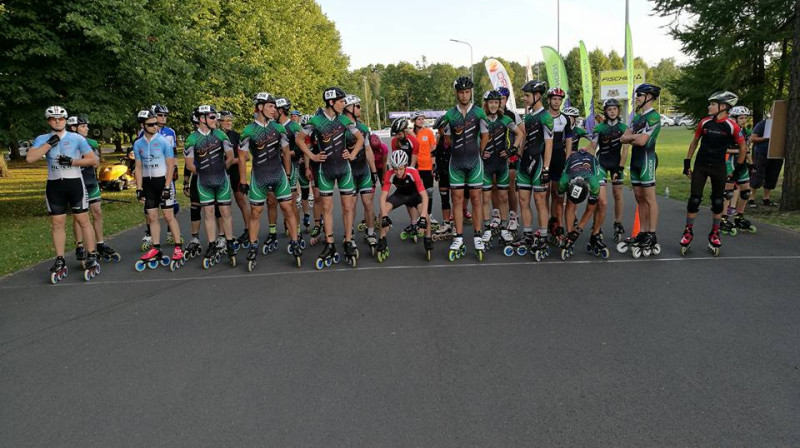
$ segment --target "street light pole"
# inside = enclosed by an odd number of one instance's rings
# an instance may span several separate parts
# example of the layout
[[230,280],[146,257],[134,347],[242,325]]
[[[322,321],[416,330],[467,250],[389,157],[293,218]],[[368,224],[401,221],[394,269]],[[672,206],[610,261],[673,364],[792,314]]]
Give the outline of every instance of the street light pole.
[[560,0],[557,0],[557,51],[560,56]]
[[387,112],[385,99],[384,97],[380,97],[381,102],[382,100],[383,106],[383,114],[384,116],[382,124],[385,124],[387,121]]
[[[367,80],[366,76],[363,76],[364,90],[364,101],[368,106],[367,87]],[[369,115],[370,117],[369,111],[369,107],[365,108],[365,109],[367,113],[366,122],[367,120],[367,126],[370,126],[370,120]]]
[[463,41],[451,38],[450,41],[467,45],[470,49],[470,76],[474,83],[474,79],[473,58],[473,49],[470,43]]

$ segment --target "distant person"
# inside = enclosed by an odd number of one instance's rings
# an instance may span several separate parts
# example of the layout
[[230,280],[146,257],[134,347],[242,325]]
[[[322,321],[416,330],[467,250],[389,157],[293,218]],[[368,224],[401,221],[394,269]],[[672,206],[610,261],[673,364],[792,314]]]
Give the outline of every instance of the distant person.
[[766,120],[762,120],[754,126],[750,141],[753,143],[754,165],[754,170],[751,179],[751,187],[752,191],[749,206],[756,207],[755,198],[756,194],[759,188],[763,187],[764,189],[761,205],[769,207],[774,207],[779,205],[771,200],[771,192],[776,186],[779,175],[783,166],[783,159],[768,159],[769,137],[764,137],[765,132]]
[[428,196],[431,200],[428,201],[428,216],[430,216],[430,225],[438,227],[438,222],[433,219],[432,214],[433,201],[432,198],[434,182],[433,171],[433,162],[431,154],[435,149],[436,143],[434,132],[430,128],[425,125],[425,115],[421,112],[417,111],[412,114],[412,132],[418,143],[418,152],[416,160],[416,167],[422,180]]

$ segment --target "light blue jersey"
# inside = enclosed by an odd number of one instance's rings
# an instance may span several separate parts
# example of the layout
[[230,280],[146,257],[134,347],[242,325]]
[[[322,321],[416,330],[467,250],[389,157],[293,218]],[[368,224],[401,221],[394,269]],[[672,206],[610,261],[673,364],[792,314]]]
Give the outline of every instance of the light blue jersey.
[[[67,131],[57,144],[49,149],[46,155],[48,166],[48,180],[69,179],[82,177],[81,168],[77,166],[63,167],[58,163],[58,157],[62,155],[70,156],[73,160],[81,159],[83,155],[92,152],[92,149],[85,138],[79,134]],[[33,147],[43,146],[54,133],[50,132],[39,136],[33,141]]]
[[167,169],[167,159],[174,159],[174,152],[173,147],[165,137],[160,134],[156,134],[148,141],[145,136],[135,141],[133,149],[135,159],[141,161],[142,165],[142,173],[143,177],[165,177]]

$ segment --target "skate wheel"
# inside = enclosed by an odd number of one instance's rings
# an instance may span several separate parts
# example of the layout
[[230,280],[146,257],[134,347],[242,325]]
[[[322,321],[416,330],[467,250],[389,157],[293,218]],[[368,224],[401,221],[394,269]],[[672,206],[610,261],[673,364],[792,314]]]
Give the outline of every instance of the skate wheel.
[[355,268],[357,265],[357,258],[352,257],[348,260],[348,264],[353,268]]
[[211,266],[211,260],[207,258],[204,258],[202,262],[202,265],[203,269],[209,269]]
[[147,263],[147,267],[150,269],[155,269],[158,267],[159,263],[159,261],[155,260],[151,261],[148,261]]
[[243,247],[245,249],[249,249],[250,245],[250,243],[249,241],[245,241],[245,242],[240,243],[241,247]]
[[757,228],[755,226],[751,226],[748,230],[751,234],[753,234],[757,232]]
[[591,252],[594,256],[600,256],[602,251],[598,248],[593,248]]
[[165,256],[162,257],[161,262],[162,266],[166,266],[165,267],[169,265],[171,260],[170,259],[169,257],[165,255]]
[[382,252],[378,252],[376,257],[378,262],[381,263],[385,260],[384,256]]
[[318,270],[322,270],[326,265],[326,261],[320,258],[317,258],[315,264],[316,269]]
[[652,254],[657,256],[658,255],[661,253],[661,248],[660,244],[655,244],[652,249]]
[[628,245],[625,241],[621,241],[617,243],[616,249],[618,253],[627,253],[629,249]]
[[359,223],[357,226],[357,230],[360,232],[362,232],[366,230],[366,225],[363,223]]
[[569,253],[567,249],[562,249],[561,252],[561,259],[565,262],[568,257],[569,259]]
[[510,257],[514,255],[514,251],[513,247],[509,246],[505,246],[503,250],[503,254],[507,257]]
[[649,248],[645,248],[643,249],[642,250],[642,255],[644,255],[644,257],[649,257],[651,254],[651,249]]
[[720,254],[720,248],[711,246],[709,246],[708,249],[711,254],[715,257],[718,257]]
[[333,263],[337,264],[340,262],[341,258],[339,253],[335,253],[332,259]]
[[93,271],[91,270],[86,270],[84,271],[84,275],[83,277],[85,282],[90,282],[93,277]]
[[617,233],[615,233],[613,237],[614,244],[615,243],[619,243],[623,240],[621,238],[621,234]]
[[460,250],[460,256],[465,256],[466,254],[466,246],[462,246]]
[[235,256],[233,256],[229,258],[230,265],[235,268],[237,265],[237,260]]
[[355,259],[359,259],[360,257],[360,253],[358,249],[356,247],[354,254]]
[[517,255],[519,256],[523,256],[527,255],[528,252],[527,247],[523,246],[519,246],[516,250]]
[[287,244],[286,250],[287,248],[287,254],[292,255],[291,244]]
[[[588,254],[592,254],[594,252],[592,247],[591,244],[587,243],[586,247],[586,251]],[[595,251],[595,255],[597,255],[596,253]]]
[[484,251],[480,250],[477,250],[476,253],[478,260],[478,261],[482,262],[484,259]]
[[305,250],[307,246],[306,241],[304,239],[300,239],[300,246],[301,250]]
[[689,253],[690,249],[690,247],[688,246],[681,246],[680,251],[681,256],[685,256]]
[[401,231],[400,237],[402,241],[405,241],[408,237],[407,233],[404,230],[402,233]]
[[631,254],[634,259],[637,259],[641,257],[642,253],[641,249],[637,247],[633,247],[629,250],[631,250]]
[[608,259],[610,256],[610,252],[608,248],[603,248],[601,252],[600,253],[603,259]]
[[426,261],[431,261],[432,255],[432,251],[430,250],[426,250]]
[[432,236],[432,240],[435,241],[439,241],[439,238],[437,234],[433,234]]
[[451,263],[452,262],[457,258],[457,254],[458,252],[454,250],[449,250],[448,253],[448,259]]
[[256,265],[256,261],[254,260],[249,260],[247,266],[247,268],[248,272],[252,272],[254,269]]
[[326,267],[330,267],[333,263],[333,261],[331,257],[326,257],[328,258],[324,259],[324,264]]
[[370,246],[370,256],[375,257],[376,253],[376,247],[374,246]]
[[295,263],[297,268],[301,268],[302,264],[302,262],[301,257],[297,256],[295,258]]
[[49,278],[50,283],[52,284],[56,284],[60,279],[60,277],[57,272],[51,272]]
[[140,247],[142,253],[143,252],[147,252],[145,251],[149,250],[149,244],[145,243],[142,243]]
[[114,253],[111,257],[112,260],[117,263],[121,262],[122,258],[121,254],[117,253]]
[[268,245],[264,244],[261,249],[262,255],[267,255],[269,253],[268,250]]
[[171,272],[172,272],[176,271],[179,267],[179,265],[177,261],[172,261],[171,263],[170,261],[169,268]]
[[239,242],[238,244],[238,241],[234,241],[233,246],[234,250],[238,251],[239,250],[241,246]]

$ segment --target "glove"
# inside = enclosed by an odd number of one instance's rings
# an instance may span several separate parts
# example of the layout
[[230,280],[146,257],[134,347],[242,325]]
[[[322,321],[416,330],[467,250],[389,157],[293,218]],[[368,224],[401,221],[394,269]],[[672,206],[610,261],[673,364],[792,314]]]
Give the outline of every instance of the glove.
[[137,201],[140,201],[144,199],[143,190],[141,189],[137,189],[136,192],[136,197]]
[[245,195],[246,195],[249,193],[250,187],[248,183],[240,183],[238,188],[239,192]]
[[57,134],[53,134],[47,141],[47,144],[51,146],[51,147],[55,146],[59,143],[60,139],[60,138]]
[[372,172],[371,175],[371,179],[374,186],[378,185],[378,175],[376,172]]
[[162,192],[162,200],[166,200],[165,201],[170,199],[172,195],[171,189],[169,187],[165,187]]
[[684,158],[684,163],[683,174],[688,176],[691,170],[691,159],[687,158],[685,160]]
[[549,171],[549,169],[547,168],[543,168],[541,174],[541,183],[544,184],[550,182]]
[[184,183],[183,192],[186,197],[190,197],[190,184],[188,183]]
[[420,228],[427,228],[428,224],[428,222],[426,218],[424,217],[420,217],[417,223],[417,226]]
[[515,145],[511,147],[508,154],[509,154],[509,157],[511,157],[518,154],[519,150],[519,148]]
[[57,159],[58,163],[61,167],[63,167],[67,168],[72,166],[72,158],[68,156],[61,154],[63,155],[59,155]]

